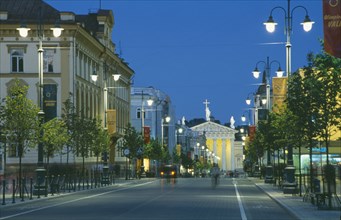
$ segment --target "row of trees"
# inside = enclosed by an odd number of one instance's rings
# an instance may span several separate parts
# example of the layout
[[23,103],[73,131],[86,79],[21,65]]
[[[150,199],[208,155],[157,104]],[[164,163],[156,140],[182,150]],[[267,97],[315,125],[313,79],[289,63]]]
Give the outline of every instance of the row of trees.
[[[1,100],[0,111],[0,123],[1,141],[5,147],[4,151],[10,151],[13,156],[18,158],[19,162],[19,186],[22,178],[22,159],[29,150],[37,147],[38,143],[42,143],[44,156],[47,170],[48,170],[49,160],[56,154],[67,154],[66,164],[69,164],[69,156],[71,152],[74,154],[83,158],[83,173],[84,171],[84,162],[86,157],[93,156],[97,157],[97,161],[103,151],[105,151],[109,144],[109,137],[106,131],[103,129],[99,120],[86,118],[77,112],[70,98],[64,104],[62,118],[57,118],[41,123],[41,119],[38,114],[39,109],[33,101],[27,98],[28,90],[28,86],[24,85],[19,79],[16,79],[13,85],[9,88],[9,92],[8,96]],[[6,156],[5,154],[5,168],[6,166]]]
[[[271,112],[268,116],[267,120],[259,122],[254,140],[249,145],[246,152],[248,157],[254,161],[263,156],[266,149],[272,152],[283,150],[287,147],[293,147],[298,149],[300,159],[302,147],[308,148],[310,154],[310,189],[313,190],[313,173],[312,148],[316,146],[317,141],[321,141],[326,149],[327,166],[329,166],[330,161],[328,156],[329,154],[330,138],[340,132],[341,128],[341,60],[322,52],[323,53],[315,55],[309,53],[307,57],[308,65],[302,68],[290,76],[288,83],[288,91],[285,105],[281,108],[279,112]],[[299,160],[299,172],[301,172],[301,163]],[[328,182],[328,192],[330,192],[330,185]]]
[[[142,134],[137,132],[135,128],[128,124],[123,134],[117,134],[109,135],[107,131],[101,124],[101,120],[88,118],[82,115],[82,111],[78,112],[72,101],[72,95],[63,103],[62,114],[61,118],[57,118],[41,123],[38,113],[39,109],[33,101],[27,98],[28,92],[28,86],[26,86],[18,78],[9,89],[9,95],[1,101],[0,110],[0,141],[6,146],[5,150],[12,152],[13,156],[18,157],[19,163],[19,171],[18,176],[21,181],[22,177],[22,159],[29,150],[37,147],[38,143],[43,143],[43,150],[46,167],[48,171],[50,158],[54,157],[57,154],[66,156],[66,160],[64,164],[68,165],[70,161],[70,156],[75,155],[82,158],[82,172],[84,175],[85,169],[85,159],[89,157],[96,157],[97,168],[105,151],[113,153],[116,146],[121,150],[128,149],[129,153],[128,158],[133,159],[142,157],[164,162],[170,161],[171,157],[167,147],[162,145],[160,141],[152,139],[149,143],[144,144]],[[138,149],[143,147],[143,155],[138,153]]]

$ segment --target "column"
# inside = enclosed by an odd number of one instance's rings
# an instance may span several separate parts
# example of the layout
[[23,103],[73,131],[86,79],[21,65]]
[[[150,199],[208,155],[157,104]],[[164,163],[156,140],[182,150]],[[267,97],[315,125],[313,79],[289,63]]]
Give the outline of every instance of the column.
[[215,156],[214,159],[214,163],[218,164],[217,163],[217,157],[216,159],[217,153],[217,140],[214,136],[213,141],[213,152]]
[[231,148],[231,168],[234,172],[235,168],[235,159],[234,144],[234,138],[230,138]]
[[227,157],[226,152],[226,140],[224,137],[222,140],[222,168],[220,168],[224,171],[228,170],[227,169],[227,166],[226,155]]

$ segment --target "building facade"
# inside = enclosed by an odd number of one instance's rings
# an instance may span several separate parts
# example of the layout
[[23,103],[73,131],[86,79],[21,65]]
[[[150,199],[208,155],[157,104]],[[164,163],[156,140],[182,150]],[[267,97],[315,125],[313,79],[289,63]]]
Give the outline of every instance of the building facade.
[[[170,98],[168,95],[161,91],[152,87],[131,87],[131,108],[130,113],[131,123],[133,127],[135,127],[138,132],[142,132],[142,127],[148,127],[150,131],[150,138],[156,139],[160,141],[163,139],[168,147],[171,153],[176,144],[175,139],[175,129],[176,119],[175,110],[173,106]],[[165,119],[168,116],[171,120],[166,124]],[[151,105],[148,105],[148,99],[153,101]],[[142,118],[142,114],[145,116]]]
[[[102,10],[84,15],[78,15],[71,12],[61,12],[41,0],[0,0],[0,100],[8,95],[9,88],[13,85],[15,79],[19,79],[21,83],[29,86],[28,97],[38,104],[38,79],[38,50],[40,40],[43,48],[43,107],[47,120],[56,117],[60,118],[62,114],[63,104],[66,100],[71,99],[77,112],[84,117],[105,119],[105,110],[104,102],[107,101],[107,108],[115,111],[115,131],[121,134],[130,120],[130,84],[134,71],[115,52],[115,45],[112,41],[111,33],[114,26],[114,17],[111,10]],[[37,150],[32,150],[23,157],[23,163],[29,165],[35,165],[37,160]],[[58,21],[63,30],[61,36],[57,38],[52,36],[51,28]],[[27,37],[21,37],[17,30],[24,23],[30,30]],[[7,155],[7,168],[14,166],[19,161],[16,156]],[[54,156],[50,162],[61,163],[65,162],[64,154]],[[74,154],[69,162],[74,163],[81,162],[79,158]],[[114,88],[108,90],[107,100],[104,100],[104,88],[110,86]],[[100,78],[95,82],[91,80],[91,76],[95,71]],[[113,81],[111,74],[120,74],[119,81]],[[125,161],[118,153],[114,161]],[[88,163],[94,162],[95,158],[86,158]],[[6,148],[6,143],[2,143],[2,153]],[[1,171],[4,172],[4,164]]]

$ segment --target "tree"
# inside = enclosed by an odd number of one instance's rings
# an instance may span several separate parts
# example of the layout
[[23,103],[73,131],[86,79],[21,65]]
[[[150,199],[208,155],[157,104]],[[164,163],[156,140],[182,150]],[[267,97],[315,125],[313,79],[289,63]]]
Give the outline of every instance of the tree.
[[15,80],[14,85],[10,88],[9,95],[5,99],[5,105],[2,107],[1,120],[3,124],[3,132],[6,136],[9,144],[10,151],[16,154],[12,156],[17,156],[19,159],[19,186],[21,190],[22,170],[22,159],[25,154],[27,149],[36,147],[39,139],[40,128],[39,127],[39,120],[38,115],[39,109],[31,100],[27,98],[28,86],[23,85],[19,80]]
[[74,152],[75,140],[74,132],[75,126],[75,121],[77,117],[77,114],[76,109],[71,99],[73,95],[71,93],[69,97],[63,104],[62,114],[62,118],[66,126],[69,137],[69,141],[66,145],[66,153],[67,157],[66,160],[66,164],[70,163],[69,162],[69,156],[70,152]]
[[328,159],[329,149],[330,137],[337,132],[341,130],[341,63],[341,59],[337,59],[331,56],[326,53],[322,53],[315,56],[313,60],[314,73],[314,77],[316,81],[316,84],[319,84],[319,94],[317,97],[319,102],[317,108],[321,110],[317,112],[315,121],[320,125],[319,128],[318,135],[323,141],[326,147],[327,161],[327,166],[329,163],[329,157]]
[[152,138],[149,143],[144,146],[144,156],[152,160],[158,160],[162,159],[162,146],[159,141]]
[[107,130],[102,127],[100,122],[97,121],[96,125],[96,129],[94,132],[94,139],[93,143],[92,150],[93,153],[96,158],[96,166],[98,170],[99,157],[105,152],[109,152],[110,137]]
[[76,155],[78,155],[82,157],[82,175],[84,178],[85,170],[85,158],[88,158],[93,147],[95,143],[97,130],[96,123],[97,125],[96,120],[78,116],[75,120],[73,134],[75,146],[74,150],[75,150]]
[[[328,170],[329,164],[329,151],[330,139],[336,132],[340,132],[341,116],[341,59],[337,59],[331,56],[326,53],[322,53],[315,56],[312,60],[312,65],[314,69],[313,76],[314,81],[315,79],[315,85],[318,85],[319,93],[316,97],[313,97],[317,100],[316,107],[315,122],[318,126],[317,125],[318,131],[317,129],[318,136],[323,142],[325,146],[326,150],[326,155],[327,161],[326,170]],[[326,178],[327,182],[328,205],[331,209],[332,204],[331,197],[331,185],[335,185],[335,179],[330,178]]]
[[142,146],[143,144],[143,139],[142,137],[130,123],[129,123],[125,129],[123,137],[123,146],[121,146],[125,149],[128,149],[130,153],[129,152],[129,157],[130,159],[138,157],[137,156],[137,154],[138,148]]
[[47,159],[47,167],[49,164],[49,158],[53,157],[55,153],[59,151],[61,153],[65,144],[68,143],[69,139],[68,133],[64,121],[63,121],[59,119],[55,118],[43,124],[44,133],[42,139],[44,140],[42,140],[44,144],[44,153]]

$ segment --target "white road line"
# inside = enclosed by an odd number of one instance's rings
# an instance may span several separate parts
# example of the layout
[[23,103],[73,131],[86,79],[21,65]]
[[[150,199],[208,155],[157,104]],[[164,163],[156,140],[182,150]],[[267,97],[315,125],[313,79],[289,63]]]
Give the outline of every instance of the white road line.
[[59,206],[79,201],[96,197],[108,194],[115,192],[121,191],[136,187],[149,184],[153,182],[145,182],[147,183],[143,183],[132,186],[126,188],[122,188],[109,191],[102,193],[96,194],[89,196],[84,197],[60,203],[52,205],[34,209],[28,211],[22,212],[16,214],[3,217],[0,217],[0,220],[9,219],[15,217],[20,216],[38,211],[42,210]]
[[242,219],[243,220],[247,220],[247,219],[243,205],[241,199],[237,186],[237,183],[233,177],[233,182],[235,189],[236,194],[239,206],[240,212]]

